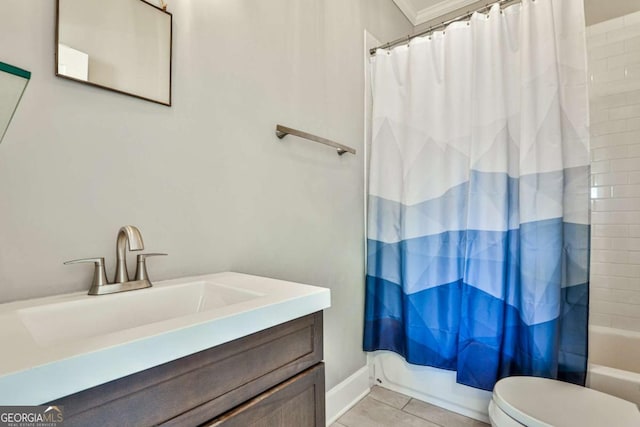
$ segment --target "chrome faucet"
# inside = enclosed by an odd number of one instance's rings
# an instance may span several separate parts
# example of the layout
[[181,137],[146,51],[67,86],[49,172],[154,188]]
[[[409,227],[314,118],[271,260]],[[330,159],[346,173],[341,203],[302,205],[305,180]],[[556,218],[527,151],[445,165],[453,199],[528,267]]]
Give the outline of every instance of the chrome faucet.
[[104,258],[96,258],[82,259],[66,262],[63,264],[90,263],[94,263],[94,275],[92,284],[88,294],[91,295],[101,295],[147,288],[153,286],[148,276],[146,265],[146,258],[154,256],[164,256],[168,254],[157,253],[143,254],[137,255],[137,266],[134,280],[130,280],[126,263],[126,253],[127,247],[132,251],[138,251],[144,249],[143,239],[139,229],[134,226],[129,225],[120,228],[117,236],[116,249],[116,271],[113,283],[108,283],[106,276]]
[[129,225],[121,227],[117,235],[116,252],[116,269],[114,283],[124,283],[129,281],[129,278],[126,261],[126,254],[125,254],[127,243],[130,251],[137,251],[145,249],[142,236],[138,228]]

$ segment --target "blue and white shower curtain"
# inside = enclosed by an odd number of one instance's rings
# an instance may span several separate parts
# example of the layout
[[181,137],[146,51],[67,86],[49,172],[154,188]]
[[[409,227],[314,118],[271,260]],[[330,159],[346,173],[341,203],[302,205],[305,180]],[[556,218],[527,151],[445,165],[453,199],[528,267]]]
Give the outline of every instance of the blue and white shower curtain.
[[390,350],[400,354],[410,363],[457,371],[457,382],[490,391],[498,379],[512,375],[535,375],[584,384],[587,352],[589,232],[589,165],[585,25],[582,0],[526,0],[502,11],[496,4],[488,14],[475,14],[470,21],[452,24],[445,30],[389,51],[379,50],[372,60],[374,101],[368,214],[368,254],[364,350]]

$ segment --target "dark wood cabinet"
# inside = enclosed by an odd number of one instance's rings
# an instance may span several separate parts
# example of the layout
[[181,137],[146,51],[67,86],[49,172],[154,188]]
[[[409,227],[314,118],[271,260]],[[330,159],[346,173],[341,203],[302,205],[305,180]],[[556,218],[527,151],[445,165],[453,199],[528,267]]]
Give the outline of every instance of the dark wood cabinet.
[[322,312],[318,312],[189,356],[48,403],[64,406],[65,426],[177,426],[218,426],[325,427],[323,350],[322,345]]
[[206,427],[317,427],[325,425],[324,402],[324,364],[319,364],[312,368],[277,386],[207,424]]

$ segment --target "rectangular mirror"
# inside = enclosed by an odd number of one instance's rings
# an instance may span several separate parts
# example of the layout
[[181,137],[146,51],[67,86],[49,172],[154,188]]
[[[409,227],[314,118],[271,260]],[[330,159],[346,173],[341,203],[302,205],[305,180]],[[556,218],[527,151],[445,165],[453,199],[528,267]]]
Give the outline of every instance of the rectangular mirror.
[[0,62],[0,143],[1,143],[11,120],[15,112],[30,79],[32,73],[2,62]]
[[57,0],[56,61],[56,75],[61,77],[126,94],[165,105],[171,106],[172,15],[162,9],[143,0]]

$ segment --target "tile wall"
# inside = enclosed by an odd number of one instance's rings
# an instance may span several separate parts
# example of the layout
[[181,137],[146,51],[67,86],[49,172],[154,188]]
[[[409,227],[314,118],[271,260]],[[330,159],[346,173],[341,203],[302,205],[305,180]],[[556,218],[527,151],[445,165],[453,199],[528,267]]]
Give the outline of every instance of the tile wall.
[[592,205],[591,306],[591,324],[640,331],[640,11],[632,14],[594,25],[587,28],[587,43],[589,54],[591,123],[592,177],[591,201]]

